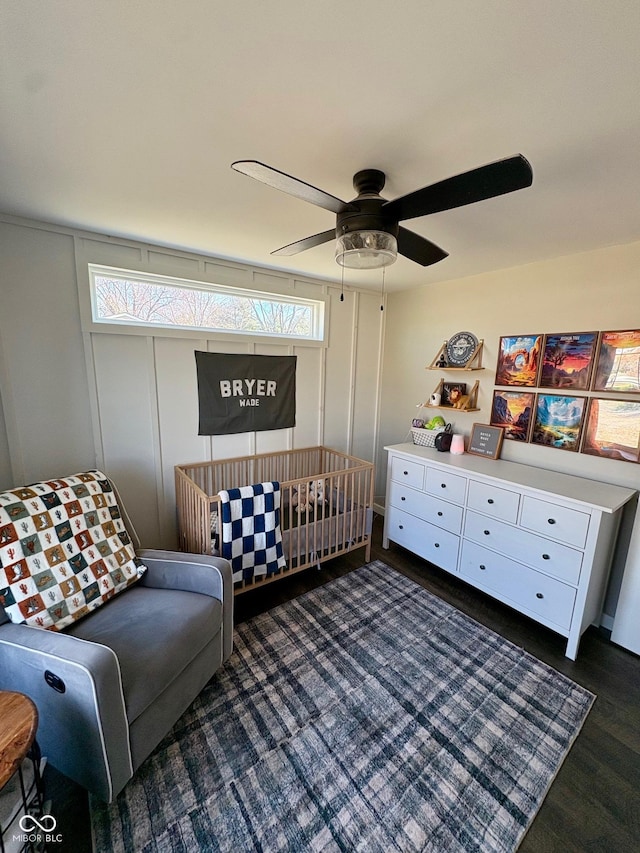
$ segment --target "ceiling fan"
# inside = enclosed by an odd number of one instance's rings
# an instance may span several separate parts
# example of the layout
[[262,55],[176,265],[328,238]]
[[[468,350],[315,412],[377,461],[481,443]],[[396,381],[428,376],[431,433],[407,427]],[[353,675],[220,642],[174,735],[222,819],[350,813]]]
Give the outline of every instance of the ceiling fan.
[[399,225],[403,221],[470,204],[528,187],[533,183],[532,167],[523,155],[518,155],[479,167],[391,200],[386,200],[379,196],[387,178],[382,171],[375,169],[361,170],[353,176],[353,185],[358,195],[349,202],[345,202],[303,181],[255,160],[239,160],[231,164],[233,169],[272,187],[337,214],[335,228],[294,242],[275,250],[270,254],[289,256],[336,239],[336,261],[343,266],[365,269],[382,267],[394,262],[398,253],[423,266],[434,264],[447,257],[448,253],[427,239]]

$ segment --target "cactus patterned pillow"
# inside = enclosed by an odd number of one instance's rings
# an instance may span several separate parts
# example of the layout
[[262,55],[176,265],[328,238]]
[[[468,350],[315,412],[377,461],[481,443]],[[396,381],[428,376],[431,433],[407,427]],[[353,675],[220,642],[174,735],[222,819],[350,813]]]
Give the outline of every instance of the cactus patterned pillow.
[[0,494],[0,604],[12,622],[59,631],[81,618],[139,579],[146,570],[137,558],[123,522],[112,485],[106,476],[98,471],[91,471],[15,489]]

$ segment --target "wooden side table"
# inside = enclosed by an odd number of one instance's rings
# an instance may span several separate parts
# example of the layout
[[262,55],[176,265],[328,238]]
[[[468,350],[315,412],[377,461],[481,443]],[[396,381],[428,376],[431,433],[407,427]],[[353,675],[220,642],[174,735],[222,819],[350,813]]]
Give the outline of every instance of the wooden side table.
[[[18,798],[11,797],[7,810],[3,809],[0,815],[8,814],[5,825],[0,819],[0,851],[4,851],[6,837],[10,835],[15,836],[28,835],[17,822],[23,814],[28,814],[38,816],[42,815],[44,801],[43,788],[40,773],[40,753],[36,740],[38,721],[38,714],[36,706],[30,698],[23,694],[9,691],[0,691],[0,797],[2,797],[2,790],[17,774],[18,784]],[[32,761],[34,785],[26,785],[23,766],[26,757]],[[20,849],[29,849],[28,842]]]

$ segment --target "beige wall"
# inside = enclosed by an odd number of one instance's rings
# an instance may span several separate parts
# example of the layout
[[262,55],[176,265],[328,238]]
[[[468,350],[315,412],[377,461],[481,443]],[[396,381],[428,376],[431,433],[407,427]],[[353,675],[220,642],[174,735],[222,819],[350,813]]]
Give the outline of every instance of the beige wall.
[[[415,404],[427,400],[442,375],[452,381],[480,381],[479,412],[455,415],[455,430],[469,435],[473,421],[489,423],[499,338],[503,335],[640,328],[640,242],[476,276],[390,295],[387,308],[381,403],[380,446],[405,441],[412,417],[417,416]],[[640,487],[640,466],[510,441],[505,441],[501,458],[636,488]],[[465,329],[484,339],[484,371],[461,374],[425,370],[446,338]],[[640,524],[636,523],[635,535],[628,561],[629,571],[640,573]],[[622,566],[616,565],[606,612],[612,612],[622,576]],[[384,466],[384,451],[380,450],[376,461],[380,472]]]

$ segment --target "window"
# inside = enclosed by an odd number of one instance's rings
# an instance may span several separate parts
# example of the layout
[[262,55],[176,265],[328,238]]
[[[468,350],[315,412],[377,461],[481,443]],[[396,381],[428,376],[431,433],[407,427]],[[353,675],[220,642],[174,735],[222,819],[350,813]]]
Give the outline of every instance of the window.
[[324,301],[293,297],[259,291],[135,272],[90,264],[89,268],[93,322],[101,324],[152,327],[288,338],[316,341],[324,340]]

